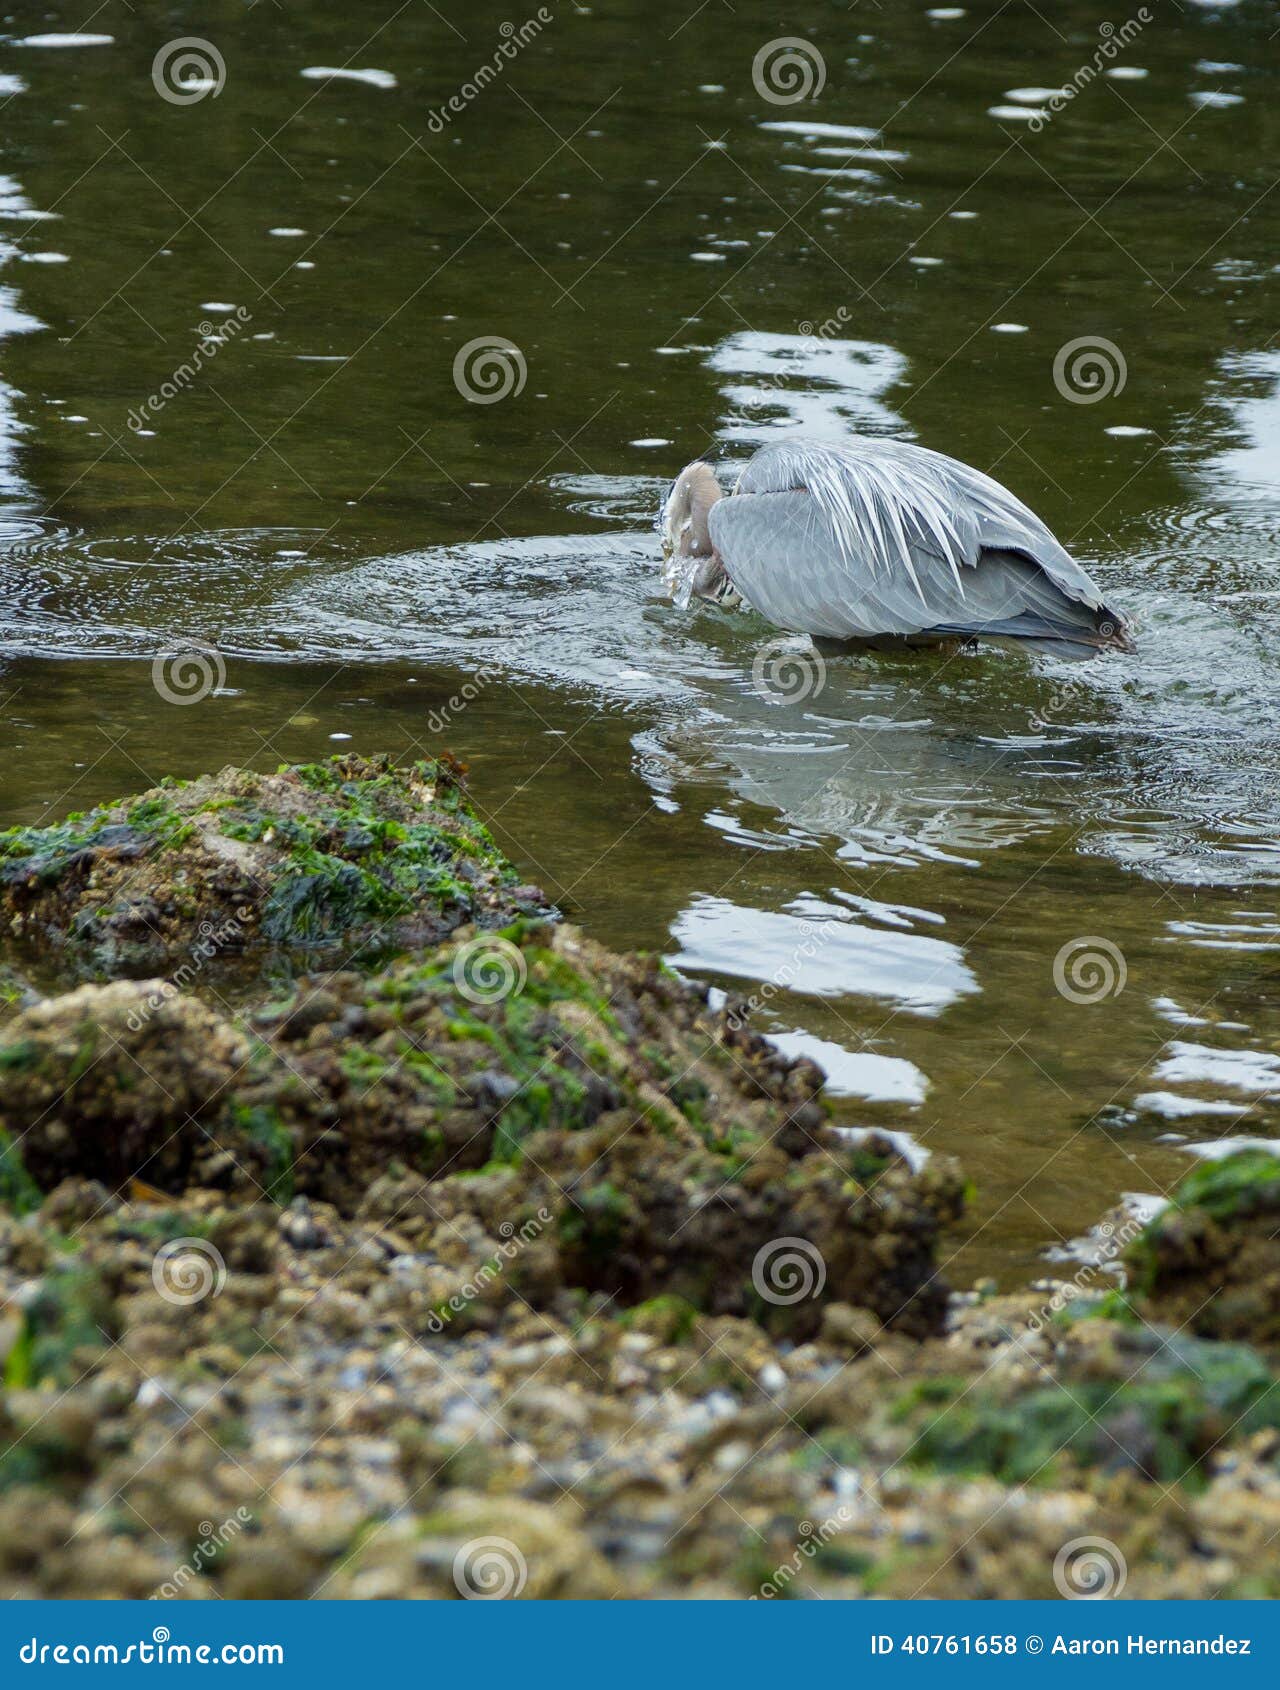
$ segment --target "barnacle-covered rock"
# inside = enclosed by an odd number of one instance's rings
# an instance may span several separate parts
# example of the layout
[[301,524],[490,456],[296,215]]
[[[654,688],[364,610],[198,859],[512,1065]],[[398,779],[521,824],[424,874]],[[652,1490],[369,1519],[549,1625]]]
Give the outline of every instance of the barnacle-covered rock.
[[[215,1011],[159,981],[89,985],[30,1007],[0,1030],[0,1195],[29,1205],[33,1187],[48,1191],[70,1175],[118,1186],[133,1177],[175,1191],[208,1176],[220,1151],[218,1132],[233,1085],[249,1057],[250,1041]],[[259,1165],[260,1154],[248,1148],[249,1168]]]
[[960,1210],[961,1177],[943,1160],[915,1174],[889,1145],[852,1145],[830,1128],[818,1070],[710,1013],[705,996],[653,960],[614,955],[566,926],[521,922],[499,933],[478,932],[368,978],[353,971],[305,978],[289,997],[237,1023],[159,981],[84,987],[23,1012],[0,1040],[0,1168],[20,1208],[71,1175],[119,1191],[135,1180],[174,1196],[194,1184],[330,1203],[346,1214],[450,1214],[455,1224],[490,1230],[541,1215],[542,1242],[525,1263],[526,1297],[543,1305],[568,1289],[608,1294],[624,1307],[668,1294],[710,1314],[750,1315],[770,1329],[802,1337],[817,1331],[826,1302],[851,1303],[918,1334],[938,1329],[947,1296],[934,1268],[938,1228]]
[[[1023,1293],[957,1309],[948,1334],[919,1340],[860,1321],[852,1357],[842,1314],[809,1343],[777,1342],[756,1320],[702,1313],[673,1294],[634,1306],[560,1285],[553,1229],[536,1213],[515,1229],[521,1166],[430,1184],[439,1211],[394,1209],[392,1179],[363,1218],[300,1199],[286,1210],[209,1191],[117,1199],[91,1183],[69,1182],[25,1220],[0,1215],[0,1596],[457,1598],[1054,1596],[1069,1591],[1151,1597],[1280,1595],[1280,1441],[1268,1368],[1244,1346],[1181,1338],[1094,1317],[1029,1336],[1035,1298]],[[158,1272],[176,1249],[212,1267],[203,1280]],[[523,1292],[542,1282],[550,1303],[534,1310]]]

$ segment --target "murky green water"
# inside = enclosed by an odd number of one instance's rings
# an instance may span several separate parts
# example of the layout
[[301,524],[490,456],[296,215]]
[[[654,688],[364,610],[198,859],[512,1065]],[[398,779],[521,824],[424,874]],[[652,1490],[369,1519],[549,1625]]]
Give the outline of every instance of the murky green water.
[[[957,1270],[1017,1278],[1126,1192],[1163,1192],[1198,1152],[1235,1136],[1275,1137],[1280,761],[1276,716],[1280,495],[1275,7],[1148,0],[1149,23],[1101,4],[972,4],[953,17],[913,4],[682,4],[549,5],[536,29],[508,6],[211,6],[159,22],[112,0],[89,22],[69,6],[19,8],[5,27],[1,389],[3,823],[50,818],[172,773],[357,750],[453,746],[511,856],[595,933],[762,1000],[759,1021],[826,1060],[851,1123],[884,1123],[964,1160],[981,1194]],[[736,460],[781,430],[833,437],[852,427],[910,437],[991,470],[1042,513],[1141,624],[1139,654],[1066,670],[1004,655],[832,661],[821,691],[786,702],[757,690],[752,665],[772,631],[749,615],[677,612],[659,596],[652,516],[666,478],[696,454]],[[812,42],[826,70],[818,97],[775,104],[752,83],[755,55],[783,34]],[[188,28],[217,47],[225,85],[177,104],[152,85],[154,55]],[[519,348],[506,398],[470,403],[453,376],[462,349],[497,335]],[[1080,1003],[1055,987],[1055,958],[1085,937],[1107,982],[1124,989]],[[1054,358],[1081,337],[1103,338],[1107,396],[1085,404]],[[511,54],[473,100],[431,119],[506,41]],[[196,703],[165,700],[200,664],[225,684]],[[83,29],[111,43],[21,46],[19,38]],[[193,640],[208,648],[183,675],[167,654]],[[317,66],[385,74],[308,78]]]

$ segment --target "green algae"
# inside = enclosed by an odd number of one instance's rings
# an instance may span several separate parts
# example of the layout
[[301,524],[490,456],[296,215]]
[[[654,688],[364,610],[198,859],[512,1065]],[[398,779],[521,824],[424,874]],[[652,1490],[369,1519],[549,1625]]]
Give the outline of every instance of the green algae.
[[176,849],[192,836],[196,830],[190,818],[180,813],[167,798],[156,797],[137,801],[128,807],[127,814],[129,824],[140,832],[153,838],[161,849]]
[[[106,967],[114,942],[167,947],[168,933],[133,934],[137,909],[151,899],[171,918],[192,920],[255,905],[257,936],[281,947],[312,948],[416,918],[438,932],[484,916],[519,877],[468,805],[457,768],[443,759],[397,767],[389,760],[337,756],[327,764],[284,766],[270,777],[232,769],[202,782],[165,783],[159,790],[73,815],[51,826],[13,828],[0,835],[0,887],[23,917],[61,943],[108,947],[98,961]],[[149,863],[141,881],[126,872],[141,858]],[[89,872],[101,883],[101,897],[90,897]],[[122,929],[127,938],[115,941],[103,927]]]
[[[959,1379],[923,1380],[895,1403],[889,1417],[912,1425],[914,1436],[904,1458],[909,1465],[949,1473],[985,1473],[1011,1485],[1060,1483],[1070,1466],[1108,1470],[1134,1469],[1156,1482],[1201,1490],[1206,1482],[1204,1459],[1225,1440],[1246,1439],[1256,1431],[1280,1429],[1280,1382],[1250,1346],[1155,1334],[1147,1336],[1152,1354],[1126,1378],[1066,1378],[1012,1394]],[[921,1420],[917,1410],[933,1398],[929,1413]]]
[[30,1213],[39,1207],[43,1199],[42,1192],[30,1175],[24,1163],[19,1149],[8,1132],[0,1127],[0,1206],[18,1215]]
[[156,797],[133,802],[125,811],[125,822],[116,818],[120,805],[101,805],[87,812],[74,812],[58,823],[43,827],[21,826],[0,831],[0,885],[33,882],[43,885],[55,884],[72,867],[89,861],[96,852],[108,852],[117,857],[136,858],[158,849],[175,848],[192,835],[192,825],[167,798]]
[[0,1047],[0,1072],[28,1072],[39,1062],[39,1048],[32,1040],[17,1040]]
[[90,1265],[74,1260],[45,1274],[23,1314],[23,1328],[7,1359],[4,1383],[10,1390],[50,1384],[64,1389],[78,1382],[92,1367],[98,1353],[118,1336],[113,1300]]
[[604,1181],[574,1195],[572,1202],[560,1212],[558,1231],[562,1245],[581,1253],[588,1261],[607,1262],[613,1259],[627,1232],[632,1214],[632,1201],[612,1182]]
[[101,810],[85,815],[77,814],[56,825],[45,828],[18,827],[0,833],[0,884],[12,885],[33,882],[44,886],[57,883],[72,865],[88,861],[93,853],[101,850],[126,851],[135,856],[143,854],[157,843],[156,839],[129,826],[108,821]]
[[1196,1168],[1174,1191],[1168,1204],[1148,1224],[1125,1252],[1135,1289],[1149,1296],[1154,1290],[1159,1276],[1161,1246],[1180,1217],[1200,1214],[1223,1228],[1246,1222],[1256,1215],[1273,1215],[1280,1207],[1280,1158],[1262,1150],[1247,1149]]
[[808,1433],[805,1443],[791,1456],[791,1464],[802,1471],[822,1471],[829,1467],[857,1469],[863,1462],[867,1454],[865,1442],[858,1434],[843,1428],[832,1428]]
[[[603,993],[563,958],[537,942],[543,923],[522,920],[485,936],[520,953],[521,972],[508,996],[478,1004],[465,991],[457,953],[444,952],[378,983],[377,995],[406,1007],[425,997],[436,1001],[444,1015],[443,1032],[455,1045],[473,1043],[489,1048],[499,1071],[516,1085],[498,1113],[491,1159],[506,1164],[518,1160],[523,1142],[536,1132],[553,1128],[578,1130],[592,1125],[602,1109],[601,1089],[588,1083],[592,1074],[603,1086],[612,1083],[615,1060],[599,1041],[580,1041],[591,1049],[578,1055],[568,1029],[547,1014],[563,1005],[581,1005],[591,1019],[612,1030],[617,1027]],[[436,1059],[412,1048],[402,1050],[400,1058],[435,1089],[437,1102],[447,1108],[456,1100],[456,1083]],[[372,1082],[382,1077],[376,1053],[361,1051],[342,1058],[350,1078]]]
[[[501,883],[514,884],[517,876],[486,830],[471,814],[453,772],[439,762],[418,762],[408,771],[385,770],[361,779],[349,776],[349,761],[338,757],[331,763],[282,768],[302,785],[334,801],[312,817],[279,816],[255,804],[224,814],[219,825],[227,837],[258,842],[270,837],[286,850],[286,869],[268,899],[262,924],[267,937],[283,942],[316,943],[368,920],[385,920],[409,913],[423,899],[470,914],[474,908],[475,884],[454,867],[459,858],[493,873]],[[433,806],[449,816],[448,828],[432,822],[403,822],[387,816],[379,806],[400,795],[413,776],[433,790]]]
[[1097,1319],[1131,1327],[1143,1325],[1141,1316],[1124,1291],[1114,1287],[1099,1297],[1079,1297],[1068,1303],[1052,1317],[1056,1325],[1069,1328],[1083,1321]]
[[293,826],[287,834],[286,869],[273,886],[263,909],[262,928],[265,936],[279,943],[321,944],[370,922],[388,921],[411,913],[424,900],[467,916],[473,914],[475,887],[451,868],[458,842],[454,835],[425,823],[409,826],[388,822],[361,827],[348,812]]
[[846,1161],[853,1178],[864,1188],[874,1187],[894,1161],[890,1154],[882,1154],[858,1144],[849,1150]]
[[268,1160],[262,1187],[270,1200],[284,1206],[291,1201],[295,1193],[294,1150],[293,1140],[276,1107],[269,1105],[247,1105],[239,1103],[232,1106],[232,1118],[235,1125],[252,1143],[265,1151]]
[[663,1293],[617,1313],[616,1319],[622,1327],[648,1333],[665,1345],[685,1344],[693,1335],[699,1319],[699,1310],[685,1298],[674,1293]]
[[1170,1214],[1195,1209],[1201,1210],[1214,1220],[1227,1221],[1255,1211],[1261,1207],[1272,1208],[1280,1204],[1280,1158],[1262,1150],[1246,1149],[1220,1160],[1210,1161],[1195,1169],[1175,1190],[1167,1207],[1149,1223],[1141,1237],[1148,1237],[1155,1233]]

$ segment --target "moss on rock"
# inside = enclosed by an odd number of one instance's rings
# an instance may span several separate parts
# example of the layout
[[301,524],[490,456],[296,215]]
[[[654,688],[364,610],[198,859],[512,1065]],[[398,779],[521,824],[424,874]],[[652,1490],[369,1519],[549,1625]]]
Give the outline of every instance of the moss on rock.
[[[282,1062],[255,1082],[294,1137],[297,1190],[366,1214],[417,1203],[423,1174],[431,1178],[425,1209],[485,1220],[491,1185],[465,1177],[471,1169],[511,1166],[502,1203],[548,1216],[557,1259],[552,1284],[608,1293],[625,1306],[669,1293],[709,1312],[752,1314],[770,1327],[801,1335],[816,1329],[827,1299],[864,1304],[884,1319],[924,1332],[938,1326],[946,1293],[933,1271],[938,1227],[960,1211],[960,1175],[943,1161],[915,1176],[887,1145],[872,1179],[860,1179],[857,1152],[828,1128],[818,1071],[708,1013],[705,996],[647,959],[615,956],[570,928],[521,924],[496,935],[476,935],[368,980],[349,974],[302,982],[294,998],[254,1024]],[[815,1253],[813,1293],[795,1297],[769,1281],[773,1257],[794,1239]],[[383,1178],[393,1162],[406,1168],[405,1179]]]
[[[648,959],[615,956],[568,927],[522,922],[497,934],[475,933],[370,978],[349,971],[304,979],[289,998],[239,1024],[155,981],[84,987],[18,1016],[0,1044],[0,1129],[9,1135],[15,1191],[48,1190],[71,1175],[123,1190],[133,1179],[174,1194],[193,1184],[333,1203],[344,1213],[386,1213],[386,1204],[497,1228],[490,1206],[496,1182],[508,1215],[546,1214],[551,1268],[526,1294],[544,1302],[569,1287],[611,1295],[623,1306],[670,1294],[708,1313],[750,1315],[770,1329],[802,1337],[817,1331],[826,1302],[855,1303],[910,1331],[936,1330],[947,1298],[933,1262],[938,1229],[961,1208],[961,1177],[942,1160],[915,1175],[886,1143],[870,1160],[828,1127],[818,1071],[708,1012],[705,996]],[[793,1270],[812,1281],[794,1295]]]
[[1269,1349],[1280,1349],[1280,1159],[1262,1150],[1247,1150],[1197,1168],[1175,1191],[1168,1205],[1153,1219],[1126,1252],[1131,1279],[1128,1297],[1137,1314],[1207,1336],[1245,1340]]
[[446,757],[399,768],[389,759],[344,756],[327,763],[285,767],[270,776],[233,768],[192,781],[167,782],[154,790],[42,828],[19,827],[0,834],[0,920],[14,939],[54,955],[73,971],[101,976],[179,969],[186,978],[215,960],[263,943],[300,952],[333,949],[372,958],[436,941],[467,921],[491,926],[545,905],[536,889],[523,886],[465,800],[461,766]]
[[906,1458],[914,1465],[955,1473],[988,1473],[1009,1485],[1061,1484],[1074,1468],[1097,1468],[1105,1472],[1135,1471],[1150,1481],[1201,1489],[1207,1481],[1205,1461],[1225,1439],[1243,1440],[1258,1432],[1280,1430],[1280,1384],[1258,1352],[1244,1345],[1220,1344],[1144,1328],[1125,1332],[1107,1367],[1080,1366],[1080,1356],[1068,1357],[1060,1379],[1045,1371],[1039,1380],[972,1383],[971,1379],[935,1379],[900,1398],[896,1411],[912,1432]]
[[3,1375],[6,1389],[66,1388],[79,1382],[92,1366],[99,1352],[119,1335],[113,1298],[92,1267],[71,1251],[37,1282],[23,1309],[23,1324],[7,1355]]

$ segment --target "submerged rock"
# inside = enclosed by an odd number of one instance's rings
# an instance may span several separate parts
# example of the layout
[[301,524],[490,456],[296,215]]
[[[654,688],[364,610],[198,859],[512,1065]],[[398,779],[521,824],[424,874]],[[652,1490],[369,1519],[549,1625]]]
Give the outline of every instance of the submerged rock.
[[447,757],[398,769],[391,760],[345,756],[326,763],[285,767],[270,776],[233,768],[197,780],[174,782],[45,828],[19,827],[0,834],[0,926],[16,941],[54,955],[70,971],[97,976],[177,971],[185,983],[216,959],[261,944],[303,951],[339,950],[345,957],[371,959],[438,940],[466,922],[492,926],[546,907],[540,892],[517,884],[517,877],[465,801],[460,766]]

